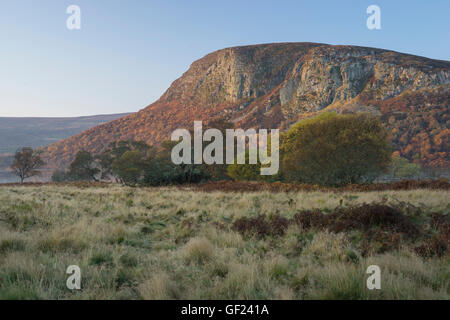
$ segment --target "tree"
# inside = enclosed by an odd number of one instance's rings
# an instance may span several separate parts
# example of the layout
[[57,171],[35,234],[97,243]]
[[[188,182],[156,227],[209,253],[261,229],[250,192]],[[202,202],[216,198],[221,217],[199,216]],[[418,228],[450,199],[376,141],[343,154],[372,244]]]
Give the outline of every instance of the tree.
[[229,177],[235,181],[241,181],[239,180],[249,181],[253,181],[262,180],[263,176],[260,174],[261,166],[260,161],[256,164],[249,164],[249,155],[248,150],[245,155],[245,164],[237,164],[237,156],[233,164],[228,165],[227,169],[227,173]]
[[69,179],[67,172],[63,170],[55,170],[53,173],[51,178],[53,182],[59,182],[68,181]]
[[367,113],[348,114],[325,113],[314,118],[301,121],[294,125],[282,138],[281,146],[282,162],[282,174],[289,180],[299,181],[305,183],[336,186],[354,183],[371,182],[382,172],[388,169],[391,161],[392,148],[388,132],[379,119]]
[[15,174],[19,177],[22,184],[25,179],[35,176],[40,175],[40,171],[37,170],[42,167],[44,163],[40,157],[40,151],[35,151],[29,147],[23,147],[21,150],[17,150],[14,157],[14,161],[10,168],[12,169]]
[[145,156],[142,152],[138,151],[126,151],[121,157],[113,161],[112,167],[113,173],[117,175],[125,185],[134,186],[139,183],[143,176],[143,174],[147,164],[146,162],[147,160]]
[[[203,164],[201,169],[204,176],[207,176],[211,180],[224,180],[229,179],[228,170],[228,165],[225,163],[221,164],[215,164],[211,165]],[[205,127],[205,131],[210,128],[217,129],[221,132],[223,136],[226,136],[226,129],[234,129],[233,123],[223,118],[213,119],[213,120],[209,121]],[[226,153],[226,145],[224,142],[222,153],[224,156]],[[207,145],[212,142],[203,142],[203,151]],[[192,132],[190,136],[193,136]]]
[[[182,183],[197,183],[204,180],[208,177],[204,170],[204,165],[188,164],[183,164],[175,165],[171,159],[171,154],[172,148],[178,143],[174,141],[164,141],[155,156],[151,161],[148,161],[148,165],[145,170],[143,181],[144,184],[156,186],[157,185],[184,184]],[[193,156],[193,151],[191,153]]]
[[[261,156],[258,149],[257,156],[257,164],[250,164],[249,157],[250,159],[250,152],[247,147],[245,150],[245,164],[238,164],[237,162],[238,156],[235,157],[234,163],[227,166],[227,176],[236,181],[259,181],[272,182],[281,180],[281,176],[279,172],[274,175],[261,175],[261,169],[268,166],[267,164],[262,164],[266,161],[261,161]],[[269,135],[267,143],[267,148],[268,156],[272,155],[271,154],[271,138]]]
[[402,157],[398,156],[394,156],[392,162],[392,175],[396,178],[409,178],[418,177],[420,173],[421,169],[420,165],[415,163],[411,163],[406,159]]
[[85,151],[81,151],[76,154],[74,161],[71,163],[68,174],[71,180],[89,180],[98,181],[97,176],[100,172],[100,171],[94,157],[89,152]]
[[113,170],[113,165],[114,161],[120,159],[126,152],[131,151],[139,151],[145,154],[152,151],[152,147],[141,141],[120,141],[111,143],[105,151],[96,157],[98,163],[101,170],[101,179],[109,179],[114,178],[117,183],[120,178]]

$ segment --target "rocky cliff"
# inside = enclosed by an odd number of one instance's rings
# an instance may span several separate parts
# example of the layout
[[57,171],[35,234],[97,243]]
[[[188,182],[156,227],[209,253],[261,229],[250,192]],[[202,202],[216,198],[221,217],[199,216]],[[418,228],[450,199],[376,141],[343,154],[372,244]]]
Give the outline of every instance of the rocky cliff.
[[397,152],[406,157],[430,166],[450,166],[450,112],[450,62],[429,59],[380,49],[351,46],[336,46],[312,43],[281,43],[229,48],[214,52],[193,63],[187,72],[173,83],[160,99],[139,112],[91,129],[71,138],[57,142],[46,148],[44,157],[52,167],[65,167],[80,149],[99,153],[112,141],[124,139],[143,140],[151,144],[157,144],[170,138],[171,132],[177,128],[191,128],[194,120],[210,120],[216,118],[226,118],[234,122],[236,127],[275,128],[285,129],[300,119],[326,111],[347,112],[367,111],[379,115],[390,129]]

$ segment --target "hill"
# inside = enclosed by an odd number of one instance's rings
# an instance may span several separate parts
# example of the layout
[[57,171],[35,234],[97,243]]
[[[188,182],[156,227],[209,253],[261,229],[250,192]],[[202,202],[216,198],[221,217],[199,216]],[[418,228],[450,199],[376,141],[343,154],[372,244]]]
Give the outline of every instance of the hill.
[[27,146],[35,148],[48,145],[57,141],[67,138],[96,126],[128,115],[127,112],[122,114],[100,115],[77,117],[51,118],[32,118],[26,117],[22,118],[6,117],[0,117],[0,181],[5,183],[18,180],[5,170],[12,164],[12,156],[17,149],[21,147]]
[[159,100],[138,112],[93,128],[71,138],[57,142],[44,149],[45,160],[54,168],[67,166],[79,150],[86,150],[96,153],[100,152],[112,141],[128,139],[142,140],[155,145],[169,139],[172,131],[178,128],[192,128],[194,120],[208,120],[216,118],[227,118],[240,128],[275,128],[286,129],[298,120],[331,110],[342,112],[366,111],[378,114],[391,130],[396,150],[403,156],[428,166],[447,167],[450,163],[449,146],[450,62],[431,59],[380,49],[352,46],[338,46],[314,43],[278,43],[228,48],[214,52],[193,63],[187,72],[174,82]]

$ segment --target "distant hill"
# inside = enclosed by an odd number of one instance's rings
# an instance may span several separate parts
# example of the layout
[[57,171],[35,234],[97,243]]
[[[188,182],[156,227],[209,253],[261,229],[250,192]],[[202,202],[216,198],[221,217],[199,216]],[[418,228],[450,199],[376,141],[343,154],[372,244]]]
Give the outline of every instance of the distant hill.
[[101,124],[127,116],[129,113],[121,114],[99,115],[79,117],[53,118],[31,118],[0,117],[0,154],[9,153],[14,153],[18,147],[28,146],[34,148],[48,145],[58,141],[80,133],[86,130]]
[[6,171],[7,167],[11,164],[12,156],[18,148],[26,146],[34,148],[45,146],[80,133],[98,125],[112,121],[123,117],[129,115],[129,113],[123,113],[121,114],[99,115],[79,117],[53,118],[28,118],[0,117],[0,182],[16,181],[16,178]]
[[298,120],[331,110],[339,113],[365,111],[379,115],[391,132],[395,148],[402,156],[428,166],[447,168],[450,164],[450,62],[430,59],[381,49],[353,46],[344,46],[313,43],[278,43],[228,48],[211,53],[192,64],[188,71],[175,81],[159,100],[138,112],[93,128],[71,138],[54,143],[45,149],[44,156],[51,168],[67,167],[78,151],[85,150],[99,154],[110,142],[127,139],[142,140],[154,145],[169,139],[172,131],[178,128],[192,128],[194,120],[210,120],[216,118],[225,118],[232,121],[238,128],[275,128],[286,129]]

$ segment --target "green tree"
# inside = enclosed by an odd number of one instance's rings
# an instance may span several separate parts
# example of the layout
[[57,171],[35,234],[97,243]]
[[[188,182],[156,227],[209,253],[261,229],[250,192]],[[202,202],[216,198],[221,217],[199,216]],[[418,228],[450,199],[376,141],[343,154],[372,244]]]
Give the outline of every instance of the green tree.
[[379,119],[367,113],[349,114],[324,113],[314,118],[301,121],[294,125],[282,138],[281,146],[282,162],[282,174],[286,179],[300,182],[323,185],[342,185],[354,183],[371,182],[382,172],[390,166],[392,149],[388,132]]
[[[167,185],[172,184],[197,183],[206,180],[209,176],[205,173],[203,165],[187,164],[183,164],[175,165],[171,159],[171,149],[178,143],[174,141],[166,141],[163,142],[154,159],[149,164],[144,175],[144,183],[150,185]],[[193,151],[191,153],[193,156]]]
[[98,161],[101,171],[101,179],[112,179],[117,181],[115,182],[119,182],[120,178],[114,173],[113,169],[113,165],[114,161],[120,159],[126,152],[131,151],[139,151],[145,154],[151,152],[153,148],[149,145],[144,142],[140,141],[118,141],[110,144],[106,150],[96,157],[97,162]]
[[227,172],[228,176],[235,181],[241,181],[239,180],[248,181],[253,181],[262,180],[263,175],[262,177],[260,173],[261,164],[248,164],[248,153],[246,153],[246,164],[237,164],[236,158],[234,164],[228,165]]
[[134,150],[136,151],[126,151],[121,157],[113,161],[112,167],[113,173],[117,175],[125,185],[134,186],[138,184],[141,180],[143,176],[145,169],[147,165],[147,160],[145,155],[140,151]]
[[51,178],[53,182],[61,182],[70,180],[66,171],[62,170],[55,170],[53,173]]
[[90,152],[85,151],[81,151],[76,154],[74,161],[71,164],[69,169],[68,174],[71,180],[77,180],[75,181],[85,180],[89,180],[98,181],[97,175],[100,173],[100,170],[95,158],[94,158]]
[[[246,149],[245,154],[245,164],[237,164],[237,155],[233,164],[228,165],[227,170],[227,174],[232,180],[237,181],[262,181],[271,182],[276,181],[281,179],[280,175],[278,174],[271,176],[261,175],[261,168],[265,166],[260,162],[259,151],[257,155],[257,164],[249,164],[249,151],[250,150]],[[268,150],[271,150],[269,140]]]
[[20,150],[17,150],[15,154],[13,163],[10,167],[16,175],[20,178],[20,182],[23,183],[25,179],[36,176],[41,174],[39,170],[44,164],[40,156],[40,151],[35,151],[29,147],[24,147]]
[[418,177],[421,171],[421,166],[418,164],[409,162],[408,160],[399,156],[394,156],[392,162],[392,175],[396,178],[411,178]]
[[[225,180],[229,179],[228,170],[228,166],[225,162],[222,164],[214,164],[210,165],[206,164],[203,164],[201,169],[204,176],[211,180]],[[204,131],[210,128],[217,129],[222,133],[223,137],[226,137],[226,129],[233,129],[234,127],[233,123],[225,119],[220,118],[212,120],[205,126]],[[226,143],[224,143],[222,153],[225,157],[226,151]],[[206,146],[212,142],[203,142],[203,151]]]

